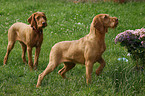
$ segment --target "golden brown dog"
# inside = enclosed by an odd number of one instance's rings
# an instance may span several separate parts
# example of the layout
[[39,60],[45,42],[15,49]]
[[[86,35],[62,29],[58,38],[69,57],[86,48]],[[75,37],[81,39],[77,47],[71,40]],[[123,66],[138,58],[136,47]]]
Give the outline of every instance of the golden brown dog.
[[78,40],[70,41],[64,41],[57,43],[52,47],[49,58],[49,63],[46,69],[39,75],[38,80],[36,87],[38,87],[40,86],[43,79],[46,75],[54,70],[60,63],[64,63],[64,67],[58,72],[64,79],[65,77],[65,73],[71,69],[78,63],[84,64],[86,67],[86,79],[87,85],[91,80],[91,75],[93,68],[93,66],[95,62],[99,62],[101,64],[97,70],[96,69],[96,74],[99,75],[105,66],[105,62],[103,58],[102,59],[102,55],[106,48],[105,43],[105,34],[108,30],[109,26],[110,28],[114,28],[116,27],[118,23],[118,19],[115,17],[110,17],[109,15],[105,14],[100,14],[96,16],[95,16],[91,24],[90,31],[90,33],[84,37]]
[[[8,41],[7,52],[4,58],[4,65],[6,64],[8,57],[8,56],[10,52],[13,48],[16,41],[18,40],[20,42],[22,49],[22,57],[23,61],[26,65],[26,62],[27,64],[25,56],[26,50],[27,48],[28,58],[28,63],[30,67],[30,69],[33,69],[34,66],[35,70],[37,65],[38,65],[38,59],[41,47],[41,46],[43,39],[43,28],[47,26],[47,20],[45,14],[42,12],[35,12],[37,13],[33,13],[28,19],[28,22],[31,24],[29,25],[22,23],[19,22],[15,23],[9,28],[8,33]],[[32,48],[35,47],[36,47],[34,63],[34,64],[33,66],[32,57]]]

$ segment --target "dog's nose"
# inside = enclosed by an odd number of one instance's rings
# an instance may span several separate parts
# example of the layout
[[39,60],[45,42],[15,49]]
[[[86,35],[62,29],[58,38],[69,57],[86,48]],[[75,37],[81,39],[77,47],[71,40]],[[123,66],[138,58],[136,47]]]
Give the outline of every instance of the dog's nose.
[[118,18],[116,18],[116,23],[118,23]]
[[118,18],[115,20],[118,21]]
[[46,22],[42,22],[42,25],[45,26],[46,24]]

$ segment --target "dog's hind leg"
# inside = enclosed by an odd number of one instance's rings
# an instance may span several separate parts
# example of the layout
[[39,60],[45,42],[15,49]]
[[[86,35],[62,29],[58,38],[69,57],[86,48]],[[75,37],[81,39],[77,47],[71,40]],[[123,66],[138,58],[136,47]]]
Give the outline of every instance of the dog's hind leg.
[[56,68],[58,64],[54,63],[49,63],[46,69],[40,74],[39,74],[37,83],[36,87],[39,87],[40,86],[42,81],[45,76],[51,72]]
[[6,55],[5,55],[3,63],[5,65],[7,61],[9,55],[14,46],[15,42],[16,41],[9,41],[8,43]]
[[25,56],[27,47],[24,43],[20,42],[22,49],[22,59],[25,64],[27,64],[27,62]]
[[3,63],[5,65],[7,63],[8,57],[10,53],[14,46],[16,39],[16,33],[14,29],[13,30],[13,26],[12,25],[8,31],[8,43],[6,55],[5,55]]
[[99,67],[96,71],[96,75],[99,75],[102,71],[106,64],[103,58],[101,57],[99,61],[98,61],[101,65]]
[[61,78],[66,78],[65,75],[65,73],[74,67],[75,67],[76,64],[71,62],[64,62],[64,67],[60,70],[57,72],[63,77]]

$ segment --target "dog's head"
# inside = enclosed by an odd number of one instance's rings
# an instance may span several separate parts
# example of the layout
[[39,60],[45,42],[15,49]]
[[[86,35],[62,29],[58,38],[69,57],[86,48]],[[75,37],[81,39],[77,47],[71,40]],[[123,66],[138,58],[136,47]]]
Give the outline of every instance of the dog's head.
[[102,32],[103,31],[104,32],[105,31],[106,33],[108,28],[113,28],[117,27],[118,23],[118,21],[117,17],[111,17],[107,14],[98,14],[100,15],[96,15],[93,19],[92,25],[93,24],[92,26],[96,28],[98,30]]
[[47,26],[47,19],[44,13],[42,12],[35,12],[37,13],[33,13],[28,19],[28,22],[32,25],[30,26],[36,29],[40,30],[45,27]]

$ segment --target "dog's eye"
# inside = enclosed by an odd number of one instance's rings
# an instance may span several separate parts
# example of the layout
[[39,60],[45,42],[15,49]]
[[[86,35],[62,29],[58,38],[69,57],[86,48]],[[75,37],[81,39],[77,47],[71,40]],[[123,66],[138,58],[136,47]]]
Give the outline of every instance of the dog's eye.
[[40,17],[39,16],[35,19],[39,20]]
[[108,17],[106,14],[104,18],[107,19]]

